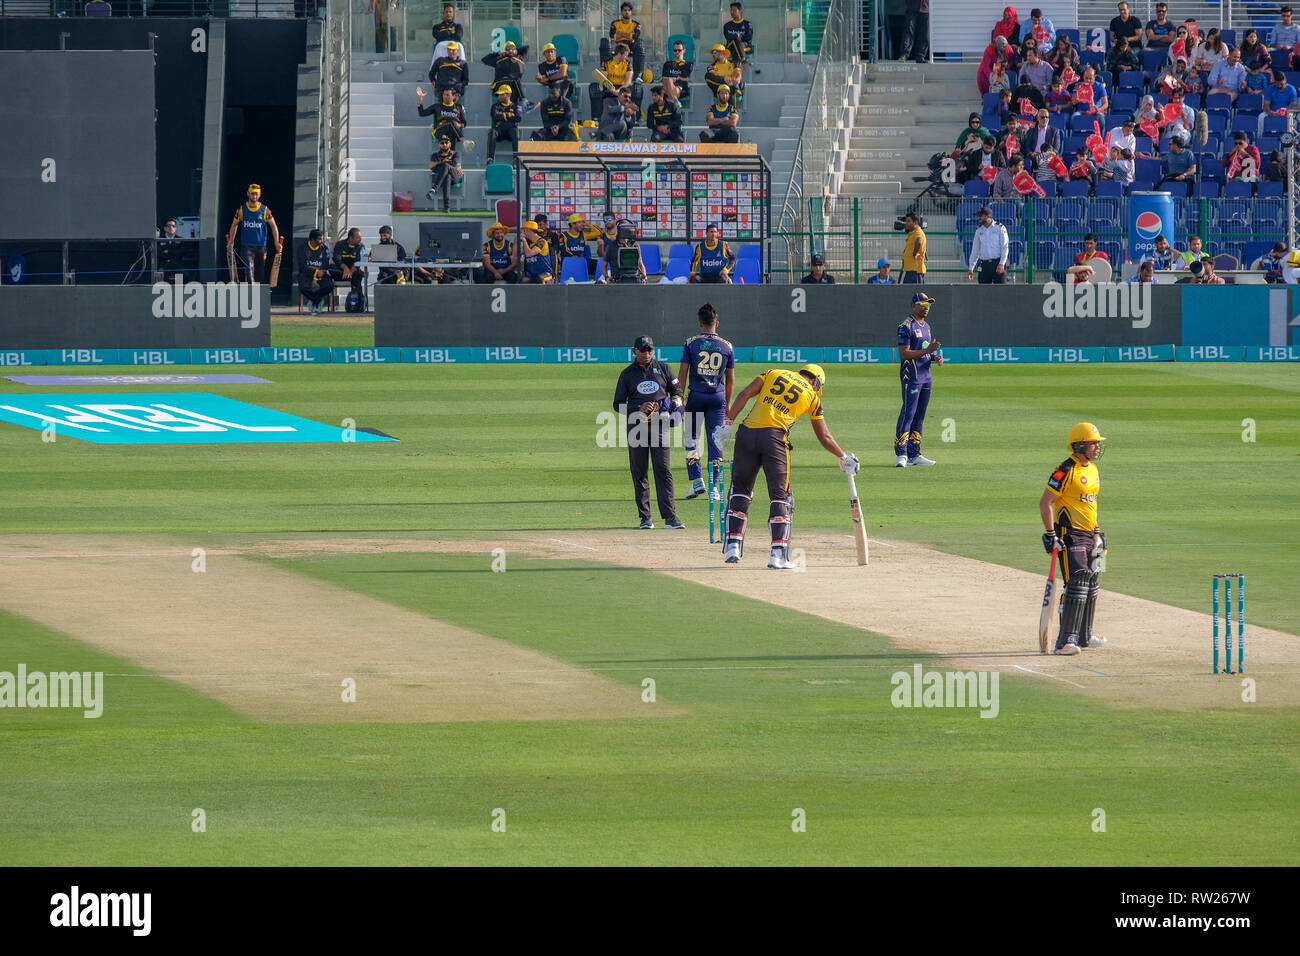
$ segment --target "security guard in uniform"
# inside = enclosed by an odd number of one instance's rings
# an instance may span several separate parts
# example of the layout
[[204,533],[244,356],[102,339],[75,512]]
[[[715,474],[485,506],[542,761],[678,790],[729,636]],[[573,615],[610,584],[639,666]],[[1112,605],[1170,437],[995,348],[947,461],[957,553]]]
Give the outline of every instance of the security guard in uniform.
[[665,362],[655,360],[653,338],[642,334],[634,341],[635,361],[623,370],[617,382],[613,405],[616,412],[627,417],[627,440],[630,466],[642,531],[654,528],[649,501],[648,467],[653,464],[658,507],[667,529],[678,530],[684,527],[676,515],[670,455],[671,445],[670,427],[673,420],[680,414],[682,390],[678,380]]
[[732,466],[732,485],[729,493],[724,551],[725,563],[738,563],[742,555],[745,528],[759,468],[765,473],[770,501],[769,524],[771,539],[770,569],[789,569],[795,567],[788,559],[793,503],[789,479],[789,430],[797,419],[807,413],[820,444],[839,458],[845,474],[855,474],[860,467],[857,457],[842,450],[825,426],[821,395],[826,375],[820,365],[808,364],[796,372],[779,368],[767,371],[747,385],[731,404],[723,424],[713,431],[714,443],[722,450],[731,434],[731,422],[739,416],[751,398],[759,397],[754,408],[738,428]]
[[1096,648],[1106,645],[1106,639],[1095,634],[1093,628],[1096,603],[1100,588],[1098,572],[1104,568],[1106,540],[1098,525],[1099,473],[1095,463],[1103,455],[1105,439],[1093,423],[1080,422],[1066,436],[1071,455],[1054,470],[1040,499],[1040,513],[1046,530],[1041,538],[1048,554],[1058,554],[1064,585],[1059,631],[1054,653],[1067,656],[1077,654],[1082,647]]

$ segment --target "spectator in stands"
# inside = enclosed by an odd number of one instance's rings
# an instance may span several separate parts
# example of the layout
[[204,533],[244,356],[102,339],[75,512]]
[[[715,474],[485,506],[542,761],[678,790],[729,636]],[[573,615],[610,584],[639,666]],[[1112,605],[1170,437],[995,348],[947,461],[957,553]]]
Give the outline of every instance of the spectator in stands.
[[1032,50],[1027,53],[1025,63],[1021,70],[1021,76],[1028,79],[1031,84],[1041,93],[1045,94],[1049,90],[1054,73],[1052,66],[1040,58],[1037,50]]
[[474,273],[474,282],[481,284],[489,284],[497,282],[515,283],[518,279],[516,268],[517,260],[515,245],[507,240],[507,227],[503,224],[497,221],[488,230],[488,239],[482,246],[482,266]]
[[1198,21],[1193,16],[1185,19],[1183,26],[1187,29],[1187,50],[1189,54],[1193,52],[1195,48],[1203,39],[1199,30]]
[[1014,70],[1019,63],[1019,59],[1015,51],[1009,44],[1005,37],[998,37],[987,46],[977,72],[977,87],[982,95],[991,92],[990,78],[994,71],[995,65],[999,65],[1004,76],[1008,71]]
[[297,247],[297,274],[300,293],[309,304],[309,313],[317,314],[322,311],[322,305],[329,300],[334,288],[334,283],[330,271],[330,251],[322,240],[321,229],[311,229],[306,242]]
[[1001,62],[995,62],[987,80],[988,92],[1002,94],[1007,94],[1006,101],[1010,102],[1011,87],[1010,76],[1006,71]]
[[730,18],[722,27],[724,45],[730,61],[738,67],[748,63],[753,50],[753,28],[749,21],[743,17],[743,8],[741,2],[731,2],[729,6]]
[[522,282],[533,284],[550,284],[554,282],[554,275],[549,244],[545,236],[545,230],[535,221],[528,221],[523,224],[520,231],[520,237],[523,265]]
[[800,280],[801,284],[835,284],[835,278],[825,270],[825,257],[820,254],[814,254],[811,258],[811,271]]
[[1179,258],[1178,254],[1172,247],[1165,236],[1161,233],[1154,241],[1152,251],[1142,256],[1139,263],[1150,263],[1154,269],[1162,271],[1172,271]]
[[1068,67],[1078,76],[1081,71],[1079,56],[1068,36],[1061,34],[1056,37],[1055,43],[1046,58],[1058,76]]
[[685,47],[682,41],[678,40],[673,43],[671,60],[666,61],[661,72],[661,78],[665,80],[672,79],[677,91],[679,99],[689,99],[690,93],[689,82],[693,66],[693,62],[685,60]]
[[919,284],[923,282],[926,271],[927,241],[917,213],[909,212],[904,216],[904,226],[906,235],[902,260],[902,270],[901,284]]
[[428,76],[441,100],[444,91],[451,90],[459,98],[468,84],[468,65],[462,54],[462,49],[458,41],[448,41],[443,55],[434,59],[429,70]]
[[547,97],[540,107],[540,128],[531,134],[531,139],[535,141],[554,142],[559,141],[570,142],[577,141],[578,137],[572,128],[574,117],[572,103],[564,94],[564,87],[558,83],[549,87]]
[[157,265],[163,281],[170,282],[178,275],[183,283],[186,278],[185,267],[189,258],[188,254],[191,244],[177,236],[177,222],[175,218],[169,218],[164,222],[157,248]]
[[442,7],[442,19],[433,25],[432,31],[435,47],[439,44],[451,41],[463,42],[463,27],[455,21],[455,6],[449,3]]
[[1200,279],[1201,284],[1209,284],[1222,285],[1226,284],[1226,280],[1215,273],[1214,258],[1208,255],[1203,255],[1200,263],[1202,267],[1202,271]]
[[[463,140],[463,132],[467,124],[465,112],[452,87],[441,88],[441,102],[429,107],[424,106],[425,93],[422,88],[417,86],[417,109],[421,117],[436,116],[431,130],[432,138],[436,141],[444,137],[450,138],[454,146]],[[468,143],[466,149],[472,149],[472,143]]]
[[881,257],[877,263],[877,273],[867,280],[867,284],[897,284],[891,274],[891,262],[886,258]]
[[651,88],[652,102],[647,114],[647,125],[651,131],[651,141],[656,142],[674,142],[681,143],[685,141],[682,129],[682,116],[679,104],[666,101],[663,85],[656,85]]
[[506,41],[503,49],[500,53],[490,52],[481,58],[482,63],[492,67],[494,71],[492,86],[493,90],[498,90],[503,84],[510,87],[512,101],[517,104],[521,111],[526,112],[532,108],[532,103],[525,98],[522,82],[523,69],[529,48],[527,44],[519,47],[512,41]]
[[1014,178],[1024,171],[1023,157],[1017,153],[1008,157],[1006,167],[1000,169],[993,181],[990,194],[993,199],[1019,199],[1021,194],[1013,182]]
[[621,141],[629,139],[632,126],[630,120],[634,119],[635,105],[628,90],[623,88],[615,97],[606,97],[603,102],[603,112],[600,118],[595,139],[602,141]]
[[1171,138],[1181,138],[1184,146],[1190,143],[1192,132],[1195,127],[1196,119],[1196,114],[1185,102],[1184,90],[1177,88],[1172,91],[1170,103],[1178,107],[1179,111],[1175,118],[1167,123],[1164,132]]
[[1266,181],[1284,183],[1284,189],[1288,179],[1287,164],[1281,150],[1273,150],[1270,154],[1264,177]]
[[1282,272],[1287,258],[1287,246],[1283,243],[1279,242],[1274,245],[1271,251],[1264,253],[1248,266],[1252,271],[1263,271],[1265,282],[1271,284],[1283,282]]
[[1086,147],[1081,146],[1077,148],[1074,162],[1069,166],[1069,173],[1071,180],[1086,180],[1095,185],[1097,174],[1097,170]]
[[573,82],[570,73],[570,68],[565,57],[559,56],[553,43],[546,43],[542,49],[542,58],[538,65],[536,76],[539,83],[548,91],[559,87],[562,97],[567,99],[571,95],[573,88]]
[[1072,108],[1072,102],[1070,93],[1064,89],[1062,77],[1058,75],[1053,78],[1049,91],[1044,96],[1045,106],[1050,113],[1056,114],[1069,112]]
[[[375,49],[377,53],[387,53],[389,44],[389,20],[390,0],[368,0],[367,12],[372,14],[375,32]],[[391,7],[396,7],[396,1],[392,0]]]
[[623,91],[628,91],[639,107],[643,94],[643,89],[639,75],[635,73],[630,56],[630,49],[627,44],[619,43],[615,48],[613,58],[605,66],[605,72],[613,87],[604,89],[603,95],[606,100],[618,98]]
[[1130,284],[1154,284],[1155,264],[1149,259],[1144,258],[1139,264],[1138,271],[1126,281]]
[[1033,174],[1036,181],[1047,187],[1048,196],[1054,196],[1056,192],[1056,183],[1069,181],[1068,169],[1052,145],[1048,142],[1041,150],[1035,163]]
[[1135,167],[1132,149],[1115,146],[1111,146],[1109,156],[1101,171],[1101,177],[1121,183],[1125,188],[1133,183],[1135,172]]
[[1251,28],[1246,31],[1244,38],[1238,49],[1241,64],[1246,69],[1246,88],[1251,91],[1262,92],[1272,79],[1271,59],[1268,49],[1265,45],[1259,42],[1257,30]]
[[1071,91],[1073,104],[1077,112],[1088,114],[1101,114],[1107,112],[1109,106],[1109,102],[1105,86],[1097,77],[1095,68],[1090,65],[1085,67],[1080,81]]
[[[1109,262],[1108,254],[1097,248],[1097,236],[1090,232],[1085,235],[1083,242],[1084,250],[1075,257],[1075,264],[1067,270],[1067,273],[1074,276],[1074,282],[1078,283],[1084,281],[1095,272],[1089,263],[1096,258]],[[1121,7],[1127,6],[1122,4]]]
[[[405,284],[406,270],[394,267],[381,267],[377,275],[376,284]],[[379,245],[389,245],[396,246],[398,261],[406,261],[408,257],[405,248],[394,240],[392,227],[388,225],[382,225],[379,231]]]
[[644,53],[641,41],[642,25],[632,17],[633,8],[631,3],[625,2],[620,5],[620,18],[611,22],[609,33],[610,45],[616,50],[618,45],[625,45],[630,53],[633,72],[639,77],[643,69]]
[[1026,129],[1027,123],[1022,125],[1019,118],[1014,115],[1008,117],[1004,125],[997,135],[996,147],[1002,154],[1005,160],[1009,161],[1014,155],[1022,155],[1021,146],[1021,133]]
[[726,242],[720,238],[720,226],[717,222],[708,224],[704,240],[696,246],[690,269],[689,283],[732,283],[731,276],[738,258]]
[[334,248],[330,263],[331,275],[335,282],[348,282],[352,290],[363,292],[365,279],[367,274],[365,269],[361,264],[361,258],[364,248],[360,229],[354,227],[349,230],[345,239],[340,240]]
[[1018,83],[1012,93],[1012,102],[1018,114],[1023,115],[1022,100],[1028,100],[1034,109],[1041,109],[1046,105],[1042,94],[1031,81],[1028,75],[1022,70]]
[[1180,57],[1189,58],[1194,48],[1189,45],[1188,38],[1189,34],[1186,25],[1179,25],[1176,29],[1174,42],[1169,45],[1167,57],[1165,63],[1165,68],[1171,65]]
[[1239,130],[1234,136],[1234,145],[1221,160],[1228,179],[1241,178],[1247,181],[1253,181],[1259,177],[1263,170],[1259,151],[1256,146],[1250,144],[1248,134]]
[[1049,50],[1057,39],[1055,27],[1051,20],[1044,17],[1041,8],[1032,8],[1030,16],[1030,24],[1025,28],[1025,32],[1036,40],[1040,52],[1045,52]]
[[1005,226],[995,221],[990,206],[982,206],[975,215],[979,225],[974,235],[968,263],[967,281],[975,280],[978,268],[978,283],[983,284],[1006,284],[1005,274],[1009,252],[1009,242]]
[[[436,201],[438,193],[442,194],[444,211],[450,211],[450,188],[463,182],[464,176],[458,154],[453,148],[451,138],[444,135],[439,139],[438,148],[431,156],[429,166],[431,177],[431,187],[426,194],[428,199]],[[489,150],[495,145],[490,136]],[[517,133],[514,143],[517,147]]]
[[1017,46],[1021,43],[1021,31],[1017,12],[1013,6],[1008,6],[1004,8],[1001,20],[994,25],[991,31],[991,39],[995,41],[999,37],[1005,38],[1010,45]]
[[1188,238],[1188,250],[1178,252],[1177,269],[1181,270],[1190,271],[1193,264],[1199,262],[1204,254],[1201,236],[1194,234]]
[[720,44],[715,44],[710,51],[712,60],[705,72],[705,81],[709,88],[712,95],[716,98],[717,88],[723,85],[729,85],[730,76],[732,68],[726,56],[725,48]]
[[1112,48],[1117,45],[1120,39],[1126,39],[1131,48],[1139,52],[1142,48],[1143,30],[1142,22],[1138,18],[1131,16],[1128,2],[1121,2],[1117,4],[1118,15],[1109,22],[1110,42]]
[[1157,109],[1152,95],[1146,94],[1141,99],[1138,107],[1134,114],[1134,123],[1140,128],[1142,123],[1147,122],[1159,125],[1164,121],[1161,111]]
[[1171,46],[1176,38],[1176,31],[1173,23],[1167,19],[1167,5],[1163,3],[1156,3],[1156,19],[1147,22],[1145,30],[1145,45],[1147,49],[1166,49]]
[[1188,72],[1189,62],[1186,57],[1177,57],[1164,65],[1155,75],[1152,82],[1152,93],[1164,93],[1170,96],[1175,89],[1183,89],[1183,84]]
[[1111,48],[1106,55],[1105,68],[1111,75],[1114,87],[1118,88],[1121,75],[1126,72],[1141,71],[1141,61],[1137,52],[1133,50],[1125,39],[1121,38]]
[[1137,144],[1135,133],[1135,122],[1131,119],[1126,119],[1118,130],[1112,130],[1109,139],[1109,145],[1118,146],[1121,150],[1128,149],[1135,157]]
[[930,0],[906,0],[906,10],[904,24],[904,30],[899,59],[903,61],[914,58],[916,62],[927,62],[929,58],[930,32],[929,28]]
[[1188,195],[1197,173],[1197,167],[1193,155],[1186,147],[1182,138],[1176,135],[1171,139],[1169,152],[1164,161],[1165,166],[1163,176],[1156,186],[1157,189],[1163,188],[1172,183],[1181,183],[1184,188],[1183,195]]
[[1300,43],[1300,26],[1293,24],[1293,10],[1289,5],[1285,5],[1280,8],[1279,14],[1281,23],[1273,28],[1270,38],[1270,44],[1275,50],[1280,49],[1289,51],[1287,67],[1294,70],[1298,60],[1296,48]]
[[1021,152],[1037,166],[1039,162],[1039,154],[1046,148],[1050,148],[1054,154],[1059,154],[1062,147],[1062,135],[1059,129],[1049,124],[1050,114],[1046,108],[1041,108],[1036,115],[1036,124],[1025,133],[1020,144]]
[[509,142],[517,152],[519,140],[518,127],[522,119],[522,111],[512,101],[512,87],[504,82],[495,88],[499,100],[492,105],[490,113],[490,129],[488,133],[488,141],[487,162],[494,162],[496,146],[498,142]]
[[1023,60],[1030,52],[1042,53],[1039,49],[1037,40],[1033,36],[1028,36],[1022,40],[1019,50],[1019,54]]
[[1275,71],[1272,75],[1273,83],[1263,93],[1264,106],[1258,126],[1257,133],[1262,133],[1264,123],[1263,116],[1269,116],[1285,117],[1287,113],[1296,103],[1298,96],[1296,88],[1287,82],[1286,74],[1281,71]]
[[995,146],[995,141],[991,138],[982,142],[982,147],[964,152],[958,171],[958,181],[963,183],[969,180],[977,180],[982,178],[983,170],[988,167],[998,170],[1005,166],[1005,155],[1003,151]]
[[1219,28],[1211,28],[1208,32],[1204,41],[1197,46],[1192,55],[1192,64],[1197,71],[1208,74],[1216,65],[1227,58],[1228,48],[1223,40]]
[[727,85],[718,86],[716,93],[717,99],[706,114],[707,127],[699,133],[700,142],[727,143],[739,143],[738,125],[740,118],[739,112],[730,101],[730,90]]

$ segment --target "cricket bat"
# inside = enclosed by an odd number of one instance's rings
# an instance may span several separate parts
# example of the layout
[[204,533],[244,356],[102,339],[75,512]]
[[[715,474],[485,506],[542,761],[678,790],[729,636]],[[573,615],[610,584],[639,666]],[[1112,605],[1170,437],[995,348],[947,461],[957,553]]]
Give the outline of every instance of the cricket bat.
[[1047,654],[1051,627],[1051,621],[1056,605],[1055,595],[1056,589],[1056,572],[1058,561],[1059,548],[1052,551],[1048,577],[1045,588],[1039,624],[1039,643],[1040,653]]
[[282,260],[283,238],[281,236],[271,267],[269,281],[270,286],[274,288],[278,281],[279,272]]
[[858,494],[854,475],[848,474],[849,483],[851,512],[853,522],[857,556],[857,562],[859,566],[866,566],[868,562],[868,549],[867,538],[863,522]]
[[601,82],[606,89],[615,89],[615,86],[605,73],[599,69],[594,69],[592,72],[593,77],[600,82]]
[[239,282],[234,250],[232,245],[228,244],[226,249],[230,280],[233,284]]

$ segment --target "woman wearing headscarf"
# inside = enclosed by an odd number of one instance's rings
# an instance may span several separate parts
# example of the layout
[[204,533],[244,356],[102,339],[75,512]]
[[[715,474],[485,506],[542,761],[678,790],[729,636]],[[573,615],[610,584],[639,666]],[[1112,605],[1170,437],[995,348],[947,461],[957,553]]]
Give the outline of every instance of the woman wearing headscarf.
[[1000,36],[1005,37],[1012,46],[1018,46],[1020,42],[1020,26],[1017,13],[1014,7],[1008,6],[1004,8],[1002,19],[995,24],[991,32],[991,39],[995,40]]
[[1005,37],[999,37],[989,44],[984,51],[984,55],[977,73],[977,85],[981,95],[990,93],[989,77],[993,70],[994,62],[1001,61],[1004,70],[1009,71],[1016,69],[1019,63],[1019,59],[1014,48]]

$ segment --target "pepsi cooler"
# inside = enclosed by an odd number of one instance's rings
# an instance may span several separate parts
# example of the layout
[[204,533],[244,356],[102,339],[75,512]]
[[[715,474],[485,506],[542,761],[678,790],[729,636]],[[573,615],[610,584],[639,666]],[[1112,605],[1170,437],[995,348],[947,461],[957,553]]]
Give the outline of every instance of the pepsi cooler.
[[1128,241],[1127,256],[1129,260],[1135,262],[1153,250],[1155,237],[1163,235],[1171,245],[1176,245],[1174,204],[1171,193],[1164,191],[1152,192],[1131,192],[1128,205]]

